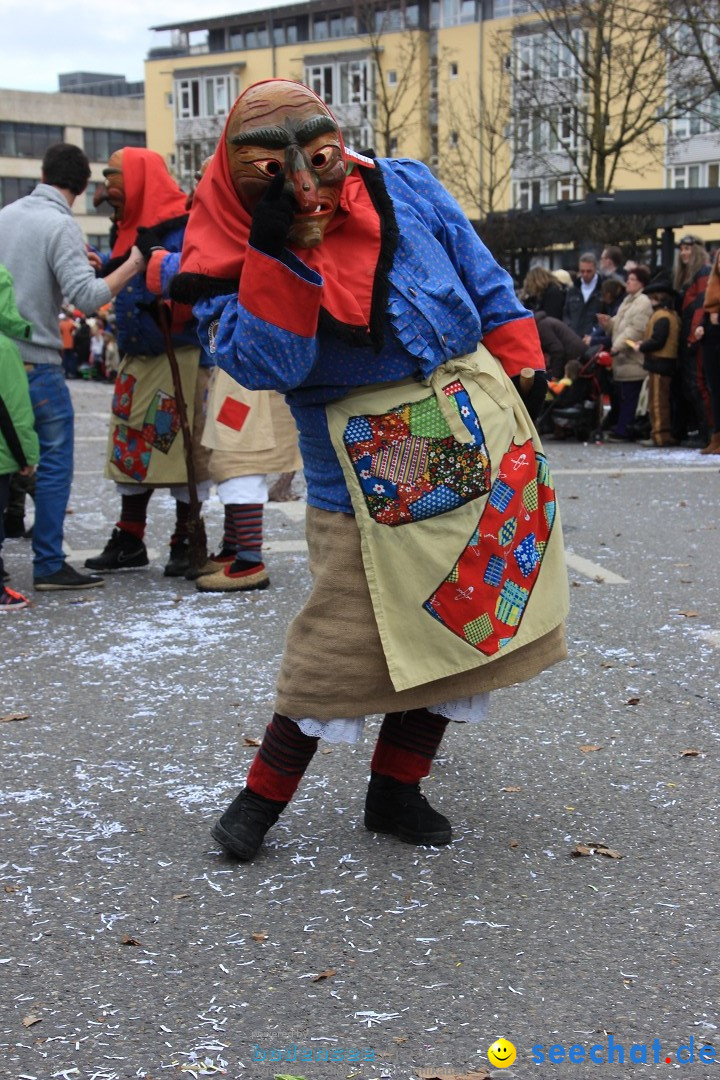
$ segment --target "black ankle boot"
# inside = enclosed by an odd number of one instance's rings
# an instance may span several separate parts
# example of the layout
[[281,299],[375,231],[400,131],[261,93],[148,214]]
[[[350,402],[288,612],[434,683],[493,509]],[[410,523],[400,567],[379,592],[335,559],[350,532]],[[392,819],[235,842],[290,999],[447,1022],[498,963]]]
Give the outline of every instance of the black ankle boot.
[[211,834],[227,851],[242,861],[251,861],[258,851],[267,832],[276,822],[287,803],[267,799],[244,788],[212,828]]
[[184,577],[187,572],[190,568],[190,552],[189,541],[187,537],[180,538],[171,540],[169,558],[164,568],[164,577]]
[[452,839],[451,824],[445,817],[432,808],[420,790],[419,784],[402,783],[390,777],[372,772],[366,799],[364,821],[365,827],[371,831],[393,834],[406,843],[428,846],[449,844]]

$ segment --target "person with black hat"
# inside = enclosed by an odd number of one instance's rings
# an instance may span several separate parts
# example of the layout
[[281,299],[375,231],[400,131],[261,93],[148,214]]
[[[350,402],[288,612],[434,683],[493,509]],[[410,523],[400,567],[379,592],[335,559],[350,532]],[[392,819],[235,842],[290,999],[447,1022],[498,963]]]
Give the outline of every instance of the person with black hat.
[[659,275],[643,289],[652,304],[653,312],[647,324],[644,339],[636,344],[637,349],[643,356],[643,365],[648,374],[648,405],[651,428],[650,438],[641,441],[641,445],[664,447],[678,445],[678,440],[673,437],[671,427],[671,381],[677,367],[680,332],[680,319],[675,310],[675,294],[669,279]]

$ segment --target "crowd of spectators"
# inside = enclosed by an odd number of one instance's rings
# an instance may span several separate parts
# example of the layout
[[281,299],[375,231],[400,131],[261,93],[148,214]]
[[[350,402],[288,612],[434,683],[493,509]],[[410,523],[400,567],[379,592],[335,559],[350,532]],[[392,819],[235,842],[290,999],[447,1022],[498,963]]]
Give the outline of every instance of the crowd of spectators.
[[[653,268],[624,258],[620,247],[605,245],[599,257],[592,250],[580,254],[576,275],[539,266],[531,267],[519,291],[524,304],[534,313],[554,392],[564,392],[565,401],[580,402],[578,393],[570,394],[570,384],[584,378],[586,393],[594,389],[605,409],[598,413],[597,441],[634,442],[647,446],[683,446],[697,448],[702,454],[720,454],[720,252],[710,255],[701,239],[689,233],[680,239],[673,269]],[[552,389],[548,401],[557,406]]]

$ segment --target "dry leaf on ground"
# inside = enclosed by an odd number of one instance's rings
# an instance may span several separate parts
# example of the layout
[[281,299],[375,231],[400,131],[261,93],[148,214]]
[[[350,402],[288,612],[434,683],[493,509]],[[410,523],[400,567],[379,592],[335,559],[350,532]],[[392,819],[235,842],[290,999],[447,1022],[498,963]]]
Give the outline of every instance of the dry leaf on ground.
[[520,786],[506,786],[501,789],[502,792],[513,793],[517,793],[522,791],[524,789]]
[[27,1028],[32,1026],[37,1023],[41,1022],[43,1018],[39,1016],[31,1015],[27,1015],[22,1021],[23,1026]]
[[701,614],[697,611],[693,610],[680,610],[677,614],[684,617],[691,618],[697,617]]
[[591,848],[583,844],[577,844],[575,848],[570,852],[571,857],[579,857],[590,856],[594,853]]
[[605,748],[601,745],[589,744],[585,744],[580,746],[580,751],[583,753],[588,753],[602,750]]
[[261,740],[257,738],[243,735],[243,745],[248,746],[261,746]]
[[256,932],[251,934],[252,940],[263,943],[268,937],[268,932]]
[[121,944],[129,946],[140,947],[142,943],[137,939],[129,935],[125,935],[121,940]]
[[604,844],[595,844],[593,846],[597,854],[605,856],[614,859],[619,859],[623,858],[622,854]]
[[336,969],[328,969],[324,971],[313,977],[311,981],[314,983],[331,977],[337,974]]
[[695,748],[689,748],[682,751],[680,755],[682,757],[690,756],[691,757],[701,756],[705,753]]
[[8,722],[21,721],[30,718],[31,714],[19,712],[15,712],[0,716],[0,722]]
[[638,697],[630,697],[626,702],[627,705],[631,705],[633,706],[639,704],[641,699]]

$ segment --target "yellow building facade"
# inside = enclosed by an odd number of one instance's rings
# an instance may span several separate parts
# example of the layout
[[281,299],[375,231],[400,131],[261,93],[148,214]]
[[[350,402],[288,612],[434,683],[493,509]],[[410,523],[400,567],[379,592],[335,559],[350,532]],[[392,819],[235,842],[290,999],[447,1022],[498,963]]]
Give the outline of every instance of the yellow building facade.
[[[165,24],[153,29],[170,37],[170,43],[152,50],[145,64],[147,145],[161,153],[181,183],[188,186],[201,161],[214,149],[232,102],[245,86],[262,79],[281,77],[303,81],[315,89],[334,111],[349,144],[358,149],[372,147],[382,156],[410,156],[426,161],[474,221],[489,213],[582,199],[588,190],[596,190],[596,164],[578,157],[582,110],[587,110],[589,94],[572,62],[573,42],[592,47],[592,31],[573,27],[570,42],[554,41],[542,19],[528,11],[525,0],[387,0],[344,4],[328,0],[311,1],[236,15]],[[683,188],[720,185],[720,134],[696,124],[670,121],[659,118],[628,144],[602,173],[612,190]],[[604,119],[609,132],[621,121],[624,72],[617,70],[617,93],[609,97]],[[549,117],[541,94],[556,95]],[[538,81],[544,87],[531,98]]]

